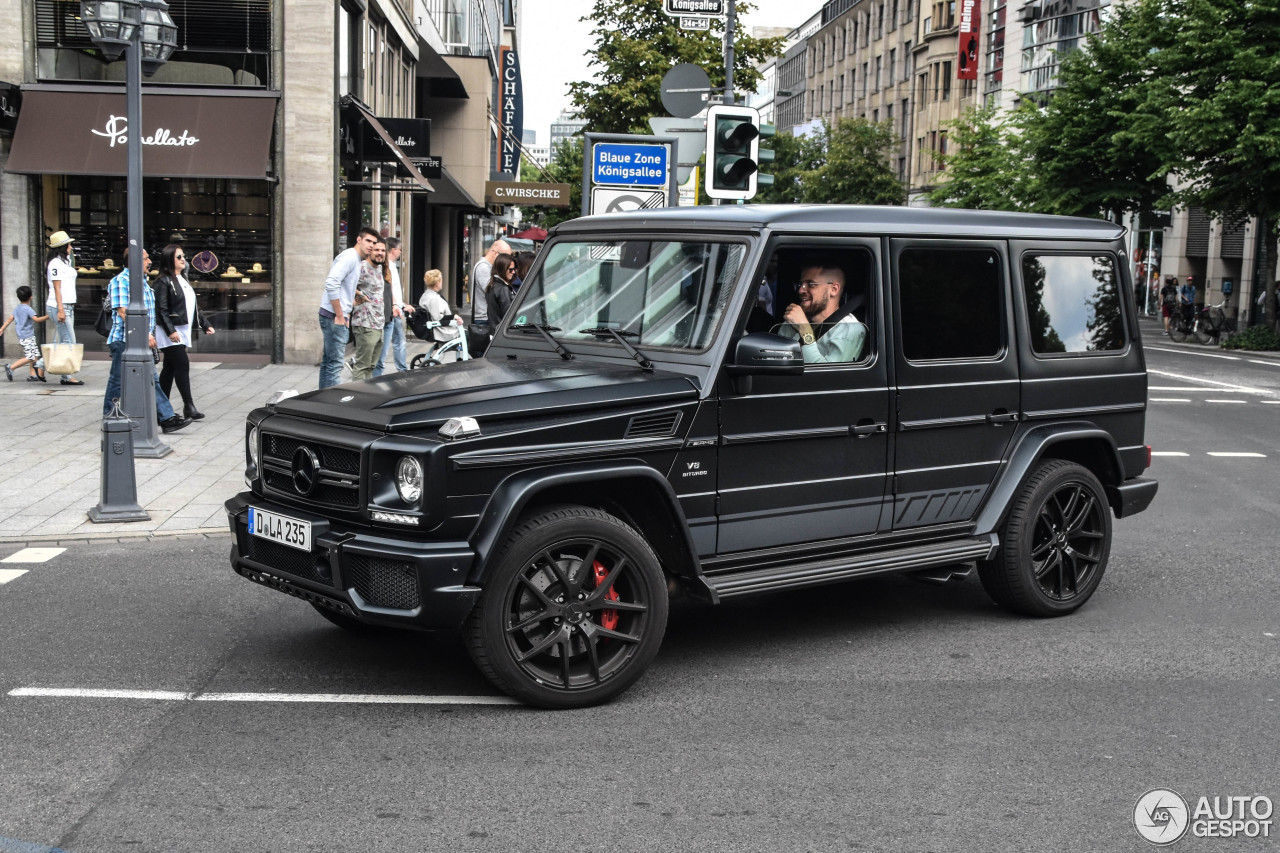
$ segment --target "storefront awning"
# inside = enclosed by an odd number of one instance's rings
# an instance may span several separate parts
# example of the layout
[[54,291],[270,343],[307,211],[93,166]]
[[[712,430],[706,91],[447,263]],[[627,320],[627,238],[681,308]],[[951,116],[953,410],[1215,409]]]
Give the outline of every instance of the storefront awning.
[[428,203],[433,206],[448,206],[462,209],[466,213],[483,214],[487,212],[485,206],[473,198],[452,176],[447,169],[442,167],[442,176],[439,182],[438,192],[429,197]]
[[[434,188],[415,166],[406,154],[396,143],[377,117],[362,104],[348,96],[343,99],[341,107],[344,123],[354,125],[362,121],[374,132],[393,156],[399,172],[416,184],[424,191],[433,192]],[[376,162],[379,158],[364,157],[365,162]],[[356,135],[352,134],[347,139],[354,140]]]
[[[278,93],[211,94],[207,89],[144,90],[142,101],[143,172],[146,176],[266,179],[271,164],[271,143]],[[22,103],[6,171],[33,174],[121,175],[127,174],[127,114],[125,93],[120,87],[30,87],[23,87]]]

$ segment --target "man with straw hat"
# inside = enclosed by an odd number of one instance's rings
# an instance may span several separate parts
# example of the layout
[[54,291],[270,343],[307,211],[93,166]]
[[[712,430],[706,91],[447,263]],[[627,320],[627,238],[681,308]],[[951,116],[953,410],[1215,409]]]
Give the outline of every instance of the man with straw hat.
[[[54,344],[75,344],[74,311],[77,297],[76,290],[77,271],[74,263],[73,246],[74,239],[65,231],[59,230],[50,235],[48,240],[49,250],[47,258],[47,288],[46,313],[55,323]],[[61,378],[62,385],[83,385],[84,383],[73,374]]]

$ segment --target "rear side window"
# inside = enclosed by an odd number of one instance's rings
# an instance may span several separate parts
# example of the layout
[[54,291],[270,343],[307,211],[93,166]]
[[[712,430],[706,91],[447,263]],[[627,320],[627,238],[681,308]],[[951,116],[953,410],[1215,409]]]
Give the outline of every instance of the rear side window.
[[911,361],[993,358],[1003,350],[1003,291],[999,257],[993,250],[943,247],[906,248],[900,255],[898,265],[901,333],[904,355]]
[[1121,350],[1125,345],[1125,330],[1120,307],[1121,296],[1114,259],[1109,256],[1026,254],[1022,261],[1023,284],[1026,296],[1032,352],[1041,355],[1084,353]]

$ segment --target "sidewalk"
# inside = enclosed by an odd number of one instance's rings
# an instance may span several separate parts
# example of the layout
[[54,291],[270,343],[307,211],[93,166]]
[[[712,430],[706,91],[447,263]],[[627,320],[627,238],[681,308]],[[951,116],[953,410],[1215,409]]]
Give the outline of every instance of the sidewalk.
[[145,522],[93,524],[86,512],[100,501],[102,401],[110,362],[86,361],[80,376],[85,386],[62,386],[54,375],[47,384],[25,382],[26,368],[16,373],[12,384],[0,376],[0,544],[129,539],[178,534],[229,535],[222,502],[244,489],[244,425],[247,412],[263,404],[272,391],[283,389],[315,390],[319,371],[314,365],[249,365],[191,362],[191,379],[197,404],[206,417],[175,433],[159,435],[173,450],[163,459],[135,459],[138,503],[152,516]]

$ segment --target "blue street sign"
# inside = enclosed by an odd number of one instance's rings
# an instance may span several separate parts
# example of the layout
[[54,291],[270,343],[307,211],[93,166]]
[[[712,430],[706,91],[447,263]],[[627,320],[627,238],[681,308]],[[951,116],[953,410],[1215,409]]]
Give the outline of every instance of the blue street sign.
[[653,187],[662,187],[668,184],[668,148],[664,145],[597,143],[593,149],[593,182],[598,185]]

